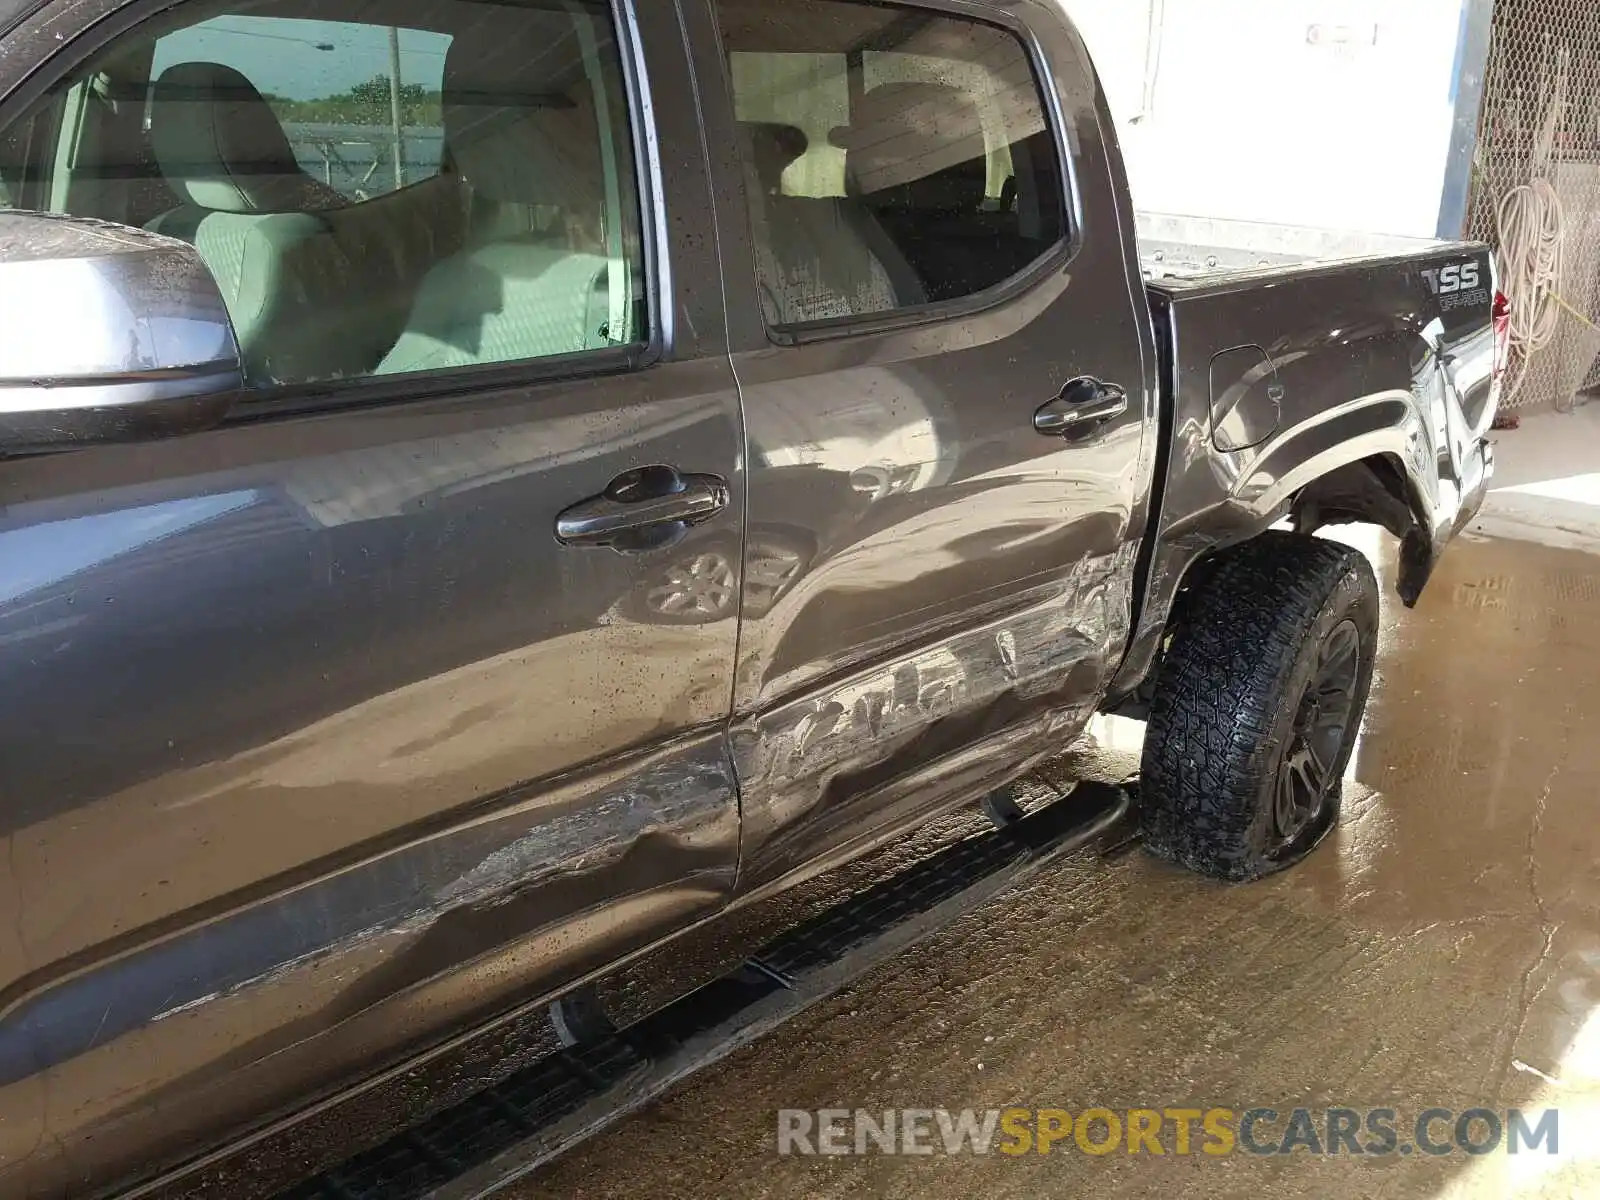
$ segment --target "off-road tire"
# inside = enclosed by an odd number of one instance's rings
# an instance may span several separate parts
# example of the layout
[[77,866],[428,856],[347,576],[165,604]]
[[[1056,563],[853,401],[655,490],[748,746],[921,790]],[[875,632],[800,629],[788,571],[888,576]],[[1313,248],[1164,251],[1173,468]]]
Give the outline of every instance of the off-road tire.
[[[1271,532],[1224,553],[1185,600],[1161,665],[1150,708],[1141,775],[1141,801],[1146,844],[1152,853],[1212,877],[1233,881],[1253,880],[1299,861],[1337,824],[1342,795],[1342,781],[1370,691],[1378,635],[1379,589],[1366,557],[1338,543],[1299,534]],[[1352,625],[1358,638],[1348,727],[1326,777],[1332,777],[1316,819],[1288,843],[1279,837],[1274,811],[1281,774],[1304,719],[1303,697],[1324,667],[1324,647],[1336,639],[1346,651]]]

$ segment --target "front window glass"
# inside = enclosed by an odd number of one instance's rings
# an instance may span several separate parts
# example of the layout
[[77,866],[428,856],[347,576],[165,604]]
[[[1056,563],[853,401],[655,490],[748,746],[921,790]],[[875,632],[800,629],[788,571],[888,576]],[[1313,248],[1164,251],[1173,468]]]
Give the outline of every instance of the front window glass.
[[250,380],[258,386],[431,371],[578,354],[645,338],[643,254],[628,104],[609,8],[592,0],[438,0],[373,7],[368,0],[326,0],[317,19],[304,18],[304,6],[236,0],[228,5],[186,4],[128,33],[0,136],[0,183],[12,204],[136,225],[194,244],[227,301]]

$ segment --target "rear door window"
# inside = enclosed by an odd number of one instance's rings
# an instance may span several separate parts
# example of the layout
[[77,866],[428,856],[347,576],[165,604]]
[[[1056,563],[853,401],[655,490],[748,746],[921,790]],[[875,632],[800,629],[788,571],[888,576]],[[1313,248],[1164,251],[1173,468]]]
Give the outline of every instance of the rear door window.
[[718,7],[740,135],[766,317],[777,326],[876,314],[972,297],[1000,285],[1058,247],[1066,237],[1065,179],[1028,49],[1010,29],[946,13],[844,0],[719,0]]

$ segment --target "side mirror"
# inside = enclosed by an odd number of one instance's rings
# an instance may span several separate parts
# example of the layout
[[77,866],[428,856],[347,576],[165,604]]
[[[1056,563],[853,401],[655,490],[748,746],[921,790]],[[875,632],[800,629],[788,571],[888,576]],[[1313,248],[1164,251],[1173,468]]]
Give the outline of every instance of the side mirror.
[[224,301],[207,267],[192,246],[142,230],[89,219],[0,209],[0,454],[59,449],[177,435],[218,424],[244,386],[239,351]]

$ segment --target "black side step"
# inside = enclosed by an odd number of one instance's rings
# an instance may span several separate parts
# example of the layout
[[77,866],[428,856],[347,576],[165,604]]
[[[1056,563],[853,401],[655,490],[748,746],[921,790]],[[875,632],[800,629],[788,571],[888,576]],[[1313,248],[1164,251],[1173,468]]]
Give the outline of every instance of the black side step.
[[648,1103],[684,1077],[734,1051],[1062,856],[1091,842],[1108,851],[1133,837],[1128,791],[1108,784],[1084,783],[1067,798],[988,832],[956,842],[891,878],[864,890],[771,941],[741,968],[623,1030],[565,1049],[280,1195],[279,1200],[475,1200],[505,1186],[608,1124]]

